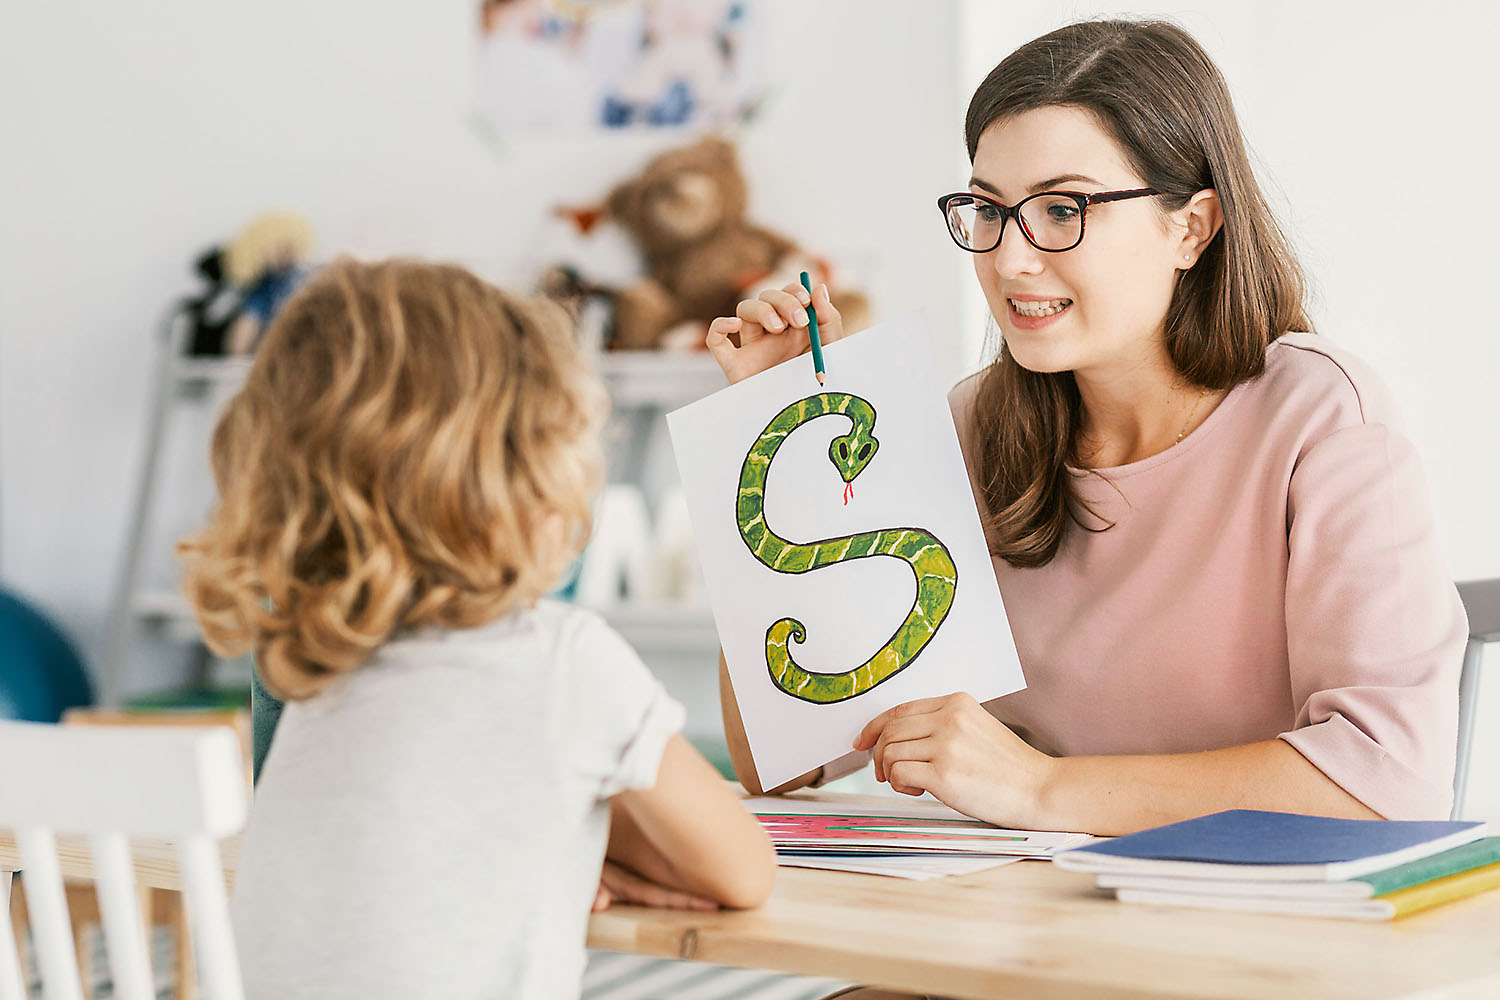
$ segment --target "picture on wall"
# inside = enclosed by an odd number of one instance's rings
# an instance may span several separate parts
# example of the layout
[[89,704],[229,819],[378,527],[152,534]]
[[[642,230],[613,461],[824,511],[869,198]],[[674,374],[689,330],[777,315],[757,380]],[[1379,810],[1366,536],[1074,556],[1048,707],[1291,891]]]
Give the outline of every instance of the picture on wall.
[[757,24],[750,0],[481,0],[479,10],[479,104],[486,123],[501,135],[524,130],[603,130],[670,127],[701,128],[734,124],[750,115],[763,93],[755,50]]

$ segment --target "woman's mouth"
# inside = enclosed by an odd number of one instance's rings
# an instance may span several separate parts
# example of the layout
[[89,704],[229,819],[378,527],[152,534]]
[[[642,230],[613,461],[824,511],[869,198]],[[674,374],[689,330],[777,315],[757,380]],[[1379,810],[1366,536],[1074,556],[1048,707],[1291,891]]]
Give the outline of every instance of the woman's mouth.
[[1021,300],[1007,299],[1013,313],[1021,317],[1037,319],[1054,316],[1063,312],[1072,305],[1072,300],[1065,298],[1042,300]]

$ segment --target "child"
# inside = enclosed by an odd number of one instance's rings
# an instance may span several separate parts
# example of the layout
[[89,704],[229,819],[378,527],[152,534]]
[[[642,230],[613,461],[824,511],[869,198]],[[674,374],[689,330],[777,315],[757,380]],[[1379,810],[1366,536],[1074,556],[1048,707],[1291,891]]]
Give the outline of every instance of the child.
[[553,998],[579,992],[587,912],[611,899],[751,908],[765,901],[774,875],[774,854],[761,828],[678,731],[684,714],[620,637],[583,609],[538,600],[581,546],[602,463],[597,433],[607,401],[558,308],[503,293],[457,267],[407,262],[342,262],[326,267],[287,303],[268,332],[245,386],[220,419],[211,450],[221,501],[207,526],[184,542],[188,591],[211,647],[226,656],[252,648],[266,686],[288,702],[258,786],[235,885],[234,916],[249,997],[300,998]]

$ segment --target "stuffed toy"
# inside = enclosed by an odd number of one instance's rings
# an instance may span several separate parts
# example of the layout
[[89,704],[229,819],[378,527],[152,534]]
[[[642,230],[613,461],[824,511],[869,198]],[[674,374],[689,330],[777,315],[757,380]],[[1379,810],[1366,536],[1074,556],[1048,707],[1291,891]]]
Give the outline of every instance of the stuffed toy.
[[[618,289],[610,346],[615,349],[702,348],[709,322],[715,317],[733,315],[737,302],[763,288],[795,281],[798,269],[810,270],[819,281],[828,281],[828,267],[801,255],[792,240],[753,224],[746,217],[747,187],[731,143],[709,137],[687,147],[667,151],[649,162],[638,176],[614,188],[607,201],[608,214],[631,235],[645,259],[645,277]],[[862,295],[834,290],[832,294],[849,330],[863,325],[866,311]]]
[[305,265],[311,242],[311,230],[303,219],[294,213],[269,213],[251,221],[225,248],[223,262],[224,274],[243,294],[243,308],[230,327],[227,345],[230,354],[251,354],[269,321],[308,273]]
[[199,294],[185,298],[178,308],[188,325],[186,351],[191,356],[217,356],[225,353],[229,331],[234,321],[240,314],[243,304],[240,296],[227,282],[223,267],[223,247],[214,246],[203,252],[195,262],[194,269],[206,284]]

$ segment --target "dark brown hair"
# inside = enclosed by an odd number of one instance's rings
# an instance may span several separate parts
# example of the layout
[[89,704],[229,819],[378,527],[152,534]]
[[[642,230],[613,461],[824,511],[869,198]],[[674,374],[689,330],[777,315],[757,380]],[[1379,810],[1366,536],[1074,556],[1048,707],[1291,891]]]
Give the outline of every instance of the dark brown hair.
[[[1225,389],[1262,373],[1267,344],[1290,330],[1312,330],[1304,308],[1303,274],[1253,175],[1226,84],[1207,54],[1185,30],[1168,22],[1106,20],[1071,24],[1026,43],[1001,62],[977,88],[966,115],[965,136],[971,162],[982,134],[993,123],[1042,107],[1069,106],[1090,111],[1168,212],[1182,207],[1197,191],[1216,190],[1225,224],[1191,269],[1181,272],[1165,318],[1165,348],[1185,380],[1206,390]],[[1079,523],[1070,462],[1076,460],[1081,400],[1072,372],[1040,373],[1023,369],[1002,345],[994,362],[980,375],[973,406],[979,466],[993,553],[1018,568],[1045,565],[1054,557],[1069,522]]]
[[266,686],[283,698],[307,698],[360,664],[399,630],[429,626],[472,628],[532,602],[551,586],[587,535],[589,501],[603,470],[598,433],[607,399],[560,307],[503,292],[457,266],[408,261],[370,263],[342,260],[326,266],[282,308],[260,347],[244,387],[225,409],[214,434],[211,457],[220,499],[208,523],[178,547],[185,560],[185,587],[211,649],[231,656],[253,647]]

